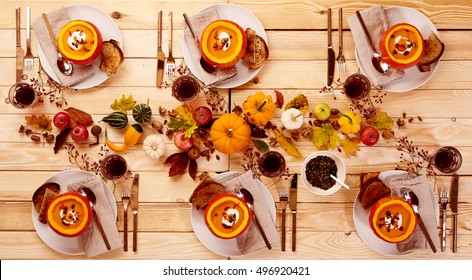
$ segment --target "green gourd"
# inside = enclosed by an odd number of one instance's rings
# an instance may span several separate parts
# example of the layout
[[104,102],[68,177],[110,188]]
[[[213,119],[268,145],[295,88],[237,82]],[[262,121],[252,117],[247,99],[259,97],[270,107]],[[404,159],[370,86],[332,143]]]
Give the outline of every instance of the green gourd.
[[117,111],[116,111],[103,118],[101,121],[108,123],[111,126],[117,128],[124,128],[128,123],[128,119],[127,115],[121,112]]
[[139,104],[134,107],[132,113],[134,120],[139,123],[145,123],[149,122],[152,116],[152,111],[149,105],[149,98],[147,101],[147,104]]

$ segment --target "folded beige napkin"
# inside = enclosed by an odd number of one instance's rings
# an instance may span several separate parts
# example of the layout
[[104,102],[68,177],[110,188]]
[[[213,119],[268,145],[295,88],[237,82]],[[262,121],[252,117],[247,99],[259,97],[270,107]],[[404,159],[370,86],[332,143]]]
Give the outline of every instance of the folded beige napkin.
[[[404,175],[393,178],[386,183],[391,189],[393,195],[401,197],[400,189],[405,187],[410,189],[419,197],[419,204],[418,211],[436,247],[439,247],[439,240],[436,216],[437,209],[435,209],[432,200],[430,187],[430,183],[425,175],[416,176],[414,175]],[[417,225],[416,229],[410,237],[406,240],[397,244],[397,247],[400,252],[407,252],[409,251],[426,249],[430,248],[429,244],[419,225]]]
[[[73,191],[77,191],[82,187],[89,187],[94,193],[97,200],[95,209],[97,216],[99,216],[102,226],[110,244],[112,250],[120,248],[123,246],[116,224],[116,220],[111,206],[106,196],[102,180],[97,174],[93,176],[80,180],[68,185],[68,190]],[[85,233],[81,235],[86,253],[88,257],[92,257],[104,253],[108,252],[104,241],[94,219],[92,225]]]
[[[237,71],[236,66],[231,67],[223,69],[217,68],[215,72],[211,74],[205,71],[200,65],[201,54],[198,46],[189,28],[184,21],[184,33],[190,48],[192,59],[197,67],[201,80],[205,85],[210,86],[215,86],[222,82],[231,78],[237,75]],[[208,24],[216,20],[220,19],[217,11],[216,7],[211,7],[190,18],[189,19],[196,36],[200,39],[201,35]]]
[[[219,183],[224,185],[229,192],[237,194],[239,189],[243,187],[247,189],[254,196],[254,211],[271,245],[272,244],[279,242],[279,236],[275,226],[275,222],[272,218],[269,209],[264,200],[251,171],[248,171],[237,176],[232,177],[227,180]],[[237,242],[240,250],[244,255],[260,249],[266,247],[264,240],[254,220],[251,220],[251,223],[249,227],[241,236],[237,237]]]
[[[404,71],[392,68],[391,68],[384,74],[377,71],[372,64],[372,49],[364,32],[356,14],[355,14],[347,18],[354,40],[357,54],[366,73],[365,73],[374,85],[381,86],[393,81],[401,78],[405,75]],[[379,43],[382,35],[388,28],[388,22],[382,5],[376,5],[360,12],[371,37],[372,41],[375,46],[377,51],[380,52]]]
[[[36,35],[49,64],[59,79],[61,84],[65,86],[71,86],[94,75],[98,69],[91,64],[86,66],[73,64],[73,73],[69,76],[62,74],[57,66],[57,50],[50,36],[42,16],[41,16],[33,20],[32,25]],[[48,14],[47,17],[53,32],[57,38],[63,26],[72,20],[64,7]]]

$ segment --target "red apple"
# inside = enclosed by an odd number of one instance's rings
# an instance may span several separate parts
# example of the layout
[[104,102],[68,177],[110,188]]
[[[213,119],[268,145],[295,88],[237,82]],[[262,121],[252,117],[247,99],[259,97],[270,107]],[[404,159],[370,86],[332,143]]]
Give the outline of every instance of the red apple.
[[372,126],[367,126],[363,128],[360,133],[360,138],[363,144],[370,146],[374,145],[378,142],[379,138],[379,133],[377,129]]
[[74,142],[79,143],[77,144],[83,143],[88,140],[89,134],[88,130],[87,129],[84,125],[77,125],[73,127],[71,131],[71,136]]
[[53,118],[53,123],[58,129],[62,130],[68,127],[71,119],[70,118],[69,114],[66,112],[62,111],[55,114],[55,115]]
[[174,134],[174,143],[177,148],[181,150],[186,152],[187,151],[193,146],[193,138],[191,137],[187,138],[186,136],[185,138],[185,130],[180,130]]
[[193,112],[193,116],[198,125],[205,125],[209,123],[211,121],[212,117],[212,112],[208,107],[204,106],[199,106],[201,107],[197,107]]
[[199,148],[195,146],[192,146],[187,152],[190,159],[195,160],[199,158],[201,154],[201,152]]

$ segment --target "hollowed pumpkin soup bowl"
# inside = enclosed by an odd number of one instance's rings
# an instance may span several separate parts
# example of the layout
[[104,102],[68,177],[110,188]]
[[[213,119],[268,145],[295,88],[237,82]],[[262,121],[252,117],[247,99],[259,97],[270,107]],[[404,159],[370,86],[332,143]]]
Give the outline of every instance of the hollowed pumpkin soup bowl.
[[89,227],[92,219],[92,210],[88,200],[85,199],[82,195],[77,192],[66,192],[55,197],[50,203],[47,209],[47,221],[50,228],[59,235],[66,237],[75,237],[80,235],[86,231]]
[[204,216],[206,225],[215,236],[224,239],[228,239],[235,238],[243,234],[250,224],[252,212],[246,203],[239,197],[233,194],[227,193],[228,194],[223,194],[213,199],[206,207]]
[[100,55],[102,50],[102,36],[98,28],[93,23],[82,20],[73,20],[68,23],[62,28],[58,37],[58,49],[61,54],[70,61],[75,64],[83,65],[87,65],[94,62]]
[[417,221],[417,217],[413,210],[412,206],[407,202],[403,201],[400,197],[390,196],[379,200],[372,206],[369,217],[370,227],[377,236],[383,240],[390,243],[396,243],[401,242],[409,238],[416,228]]

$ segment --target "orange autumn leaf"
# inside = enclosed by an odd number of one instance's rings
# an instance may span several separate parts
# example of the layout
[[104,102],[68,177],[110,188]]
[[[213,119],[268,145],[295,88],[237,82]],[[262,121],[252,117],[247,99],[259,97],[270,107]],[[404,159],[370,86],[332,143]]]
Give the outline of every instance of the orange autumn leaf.
[[50,131],[52,130],[52,122],[50,117],[45,115],[32,115],[30,116],[25,116],[26,124],[28,126],[34,129],[38,129]]
[[346,156],[351,156],[349,155],[355,156],[358,150],[359,152],[360,148],[359,147],[360,139],[356,137],[349,138],[351,137],[347,137],[344,142],[343,147]]

